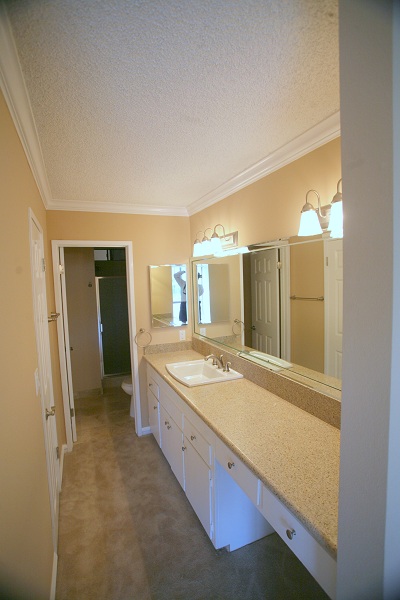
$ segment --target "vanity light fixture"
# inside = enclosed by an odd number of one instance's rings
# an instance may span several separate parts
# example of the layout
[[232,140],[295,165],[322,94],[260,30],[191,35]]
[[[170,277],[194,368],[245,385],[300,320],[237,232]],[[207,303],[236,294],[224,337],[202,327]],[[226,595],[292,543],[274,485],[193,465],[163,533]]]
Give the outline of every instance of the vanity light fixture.
[[[221,237],[225,240],[225,241],[229,241],[232,236],[234,237],[234,234],[226,234],[224,226],[222,224],[218,224],[213,228],[208,228],[203,232],[199,231],[196,235],[196,239],[194,243],[193,250],[193,257],[205,256],[210,255],[214,255],[223,251],[223,245],[222,247]],[[217,227],[221,227],[223,231],[223,234],[220,238],[216,231]],[[212,233],[210,238],[207,237],[206,233],[209,229]],[[199,238],[199,234],[203,235],[201,242]]]
[[[321,205],[320,201],[320,197],[319,193],[315,190],[312,189],[307,192],[306,197],[306,202],[303,207],[301,211],[300,225],[299,227],[298,236],[311,236],[315,235],[322,234],[322,229],[319,217],[322,217]],[[318,203],[318,207],[316,210],[314,207],[308,200],[308,195],[312,192],[317,196]]]
[[339,186],[342,182],[342,179],[340,179],[337,184],[337,191],[333,198],[331,202],[331,211],[328,229],[332,238],[343,238],[343,210],[342,191],[339,192]]
[[[309,190],[306,195],[306,202],[302,209],[298,236],[312,236],[321,234],[325,231],[330,231],[331,237],[343,237],[343,221],[342,198],[342,194],[339,190],[339,186],[342,180],[341,178],[337,185],[337,192],[333,198],[331,203],[321,207],[320,194],[315,190]],[[308,200],[308,196],[312,191],[317,197],[318,204],[316,209]]]

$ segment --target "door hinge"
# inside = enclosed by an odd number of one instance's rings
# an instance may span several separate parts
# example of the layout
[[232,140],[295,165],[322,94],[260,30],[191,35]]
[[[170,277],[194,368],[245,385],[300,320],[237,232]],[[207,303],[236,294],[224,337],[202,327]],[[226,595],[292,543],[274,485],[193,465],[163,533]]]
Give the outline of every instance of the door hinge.
[[279,261],[277,263],[277,268],[279,271],[282,267],[282,263],[283,262]]
[[60,275],[64,274],[64,265],[60,264],[59,265],[59,273]]
[[56,455],[58,461],[60,459],[60,455],[59,446],[57,446],[56,449]]
[[74,418],[75,417],[75,413],[74,408],[70,408],[70,414],[71,418]]
[[45,272],[46,270],[46,263],[45,258],[42,258],[42,271]]
[[329,259],[327,255],[326,260],[326,267],[330,266],[329,265]]

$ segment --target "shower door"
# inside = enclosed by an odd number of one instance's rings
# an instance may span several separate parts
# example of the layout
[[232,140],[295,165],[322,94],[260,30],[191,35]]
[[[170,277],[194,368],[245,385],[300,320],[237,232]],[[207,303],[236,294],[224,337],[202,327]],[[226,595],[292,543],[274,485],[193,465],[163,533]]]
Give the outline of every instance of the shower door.
[[96,277],[97,300],[99,329],[99,338],[101,362],[102,377],[114,375],[119,375],[131,373],[130,343],[129,336],[129,322],[127,300],[126,276],[109,276],[107,277]]

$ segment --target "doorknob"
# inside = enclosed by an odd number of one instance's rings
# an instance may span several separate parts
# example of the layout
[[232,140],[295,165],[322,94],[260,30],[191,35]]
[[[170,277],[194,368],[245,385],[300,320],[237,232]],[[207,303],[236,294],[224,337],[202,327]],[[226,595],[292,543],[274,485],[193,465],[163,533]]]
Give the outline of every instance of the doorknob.
[[50,416],[54,416],[55,414],[55,406],[52,406],[50,410],[46,408],[45,411],[46,421]]

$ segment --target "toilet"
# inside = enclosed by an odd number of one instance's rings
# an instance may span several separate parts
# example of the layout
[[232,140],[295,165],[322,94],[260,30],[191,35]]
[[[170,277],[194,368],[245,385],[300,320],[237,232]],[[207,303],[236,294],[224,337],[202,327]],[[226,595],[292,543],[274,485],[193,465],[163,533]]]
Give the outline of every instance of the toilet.
[[130,396],[134,395],[133,394],[133,388],[132,377],[130,376],[124,379],[121,385],[122,389]]

